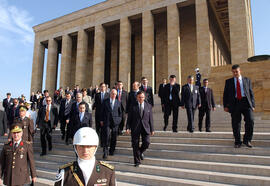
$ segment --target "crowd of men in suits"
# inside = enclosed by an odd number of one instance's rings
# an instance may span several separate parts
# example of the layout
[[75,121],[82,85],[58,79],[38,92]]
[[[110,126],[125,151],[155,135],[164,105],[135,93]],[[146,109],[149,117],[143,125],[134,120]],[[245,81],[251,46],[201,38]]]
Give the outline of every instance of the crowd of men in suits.
[[[114,155],[117,142],[117,136],[122,135],[126,125],[126,133],[131,134],[131,138],[135,167],[139,166],[144,157],[144,153],[149,146],[150,142],[150,136],[154,135],[154,127],[152,109],[154,105],[153,90],[149,85],[146,77],[142,77],[140,83],[135,81],[132,85],[132,89],[129,93],[124,89],[122,81],[118,81],[110,90],[105,83],[101,83],[93,89],[91,87],[80,89],[78,85],[72,91],[67,87],[66,91],[61,88],[53,93],[55,94],[50,96],[48,91],[44,89],[43,93],[32,94],[30,98],[31,102],[26,102],[24,97],[17,99],[12,99],[10,93],[7,94],[7,98],[3,100],[3,106],[5,111],[0,112],[0,125],[1,135],[6,135],[11,142],[12,136],[7,134],[13,123],[19,123],[23,132],[22,139],[26,141],[32,142],[37,128],[40,128],[41,152],[41,156],[47,155],[47,150],[52,151],[52,133],[59,123],[62,136],[62,140],[65,140],[66,145],[72,144],[73,137],[80,128],[93,126],[92,119],[92,110],[95,110],[95,126],[96,132],[100,138],[100,144],[103,149],[103,159]],[[202,124],[204,116],[206,115],[205,124],[205,132],[211,132],[211,111],[216,108],[212,89],[208,87],[208,79],[204,79],[201,86],[199,69],[196,69],[196,83],[193,75],[187,76],[187,83],[181,87],[178,83],[175,75],[170,75],[168,84],[166,79],[160,84],[158,94],[161,100],[162,109],[164,118],[164,126],[163,130],[166,131],[169,124],[169,118],[172,112],[173,117],[172,124],[172,132],[178,132],[178,117],[179,107],[186,110],[187,120],[187,131],[193,133],[195,128],[194,121],[195,109],[199,110],[198,130],[202,132]],[[241,114],[245,117],[246,132],[244,136],[243,143],[248,147],[252,147],[251,143],[253,132],[254,123],[253,118],[253,111],[255,107],[254,98],[251,83],[249,79],[241,76],[240,65],[232,65],[233,78],[227,80],[224,89],[224,111],[231,112],[233,133],[235,138],[235,148],[240,148],[242,143],[240,138],[241,118]],[[139,145],[140,137],[142,142],[141,146]]]
[[[171,75],[169,79],[169,83],[167,83],[166,79],[163,79],[163,83],[159,85],[159,92],[158,94],[161,100],[162,110],[164,113],[164,127],[163,129],[165,132],[168,126],[169,117],[172,113],[173,117],[172,126],[172,132],[178,132],[177,127],[178,129],[178,119],[179,107],[180,107],[186,110],[187,118],[188,122],[187,129],[188,132],[193,133],[195,128],[194,123],[194,117],[196,109],[199,109],[199,122],[198,126],[200,133],[202,130],[202,122],[205,115],[206,115],[206,125],[205,123],[206,132],[211,132],[210,128],[211,114],[211,110],[215,110],[215,104],[214,97],[212,89],[208,87],[208,79],[203,79],[203,86],[200,86],[200,81],[197,80],[195,85],[194,81],[194,77],[190,75],[187,79],[187,84],[183,85],[181,89],[180,84],[176,83],[176,75]],[[197,76],[198,79],[198,73]]]

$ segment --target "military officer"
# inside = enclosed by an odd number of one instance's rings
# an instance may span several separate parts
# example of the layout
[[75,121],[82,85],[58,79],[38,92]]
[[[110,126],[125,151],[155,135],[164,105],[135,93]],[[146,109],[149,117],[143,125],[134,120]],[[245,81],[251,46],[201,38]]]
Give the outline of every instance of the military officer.
[[[3,183],[4,185],[13,186],[17,186],[26,184],[30,183],[28,167],[30,168],[31,178],[32,178],[32,182],[36,182],[36,172],[33,152],[32,143],[28,141],[22,139],[23,134],[23,130],[20,124],[16,124],[12,125],[11,130],[12,141],[5,144],[1,153],[0,160],[0,175],[4,176]],[[2,178],[0,178],[0,184],[2,184]]]
[[115,186],[116,184],[114,167],[113,166],[101,161],[100,162],[96,160],[95,155],[99,143],[99,139],[97,134],[93,128],[87,127],[80,128],[75,134],[73,141],[74,149],[78,157],[76,161],[67,164],[59,168],[59,173],[56,177],[55,186],[85,186],[102,185]]
[[[33,120],[27,117],[26,118],[27,107],[25,106],[20,106],[19,111],[19,117],[15,118],[14,123],[18,123],[22,129],[23,130],[23,134],[22,138],[23,140],[32,142],[33,141],[34,129],[34,125]],[[11,134],[9,134],[9,142],[11,139]]]

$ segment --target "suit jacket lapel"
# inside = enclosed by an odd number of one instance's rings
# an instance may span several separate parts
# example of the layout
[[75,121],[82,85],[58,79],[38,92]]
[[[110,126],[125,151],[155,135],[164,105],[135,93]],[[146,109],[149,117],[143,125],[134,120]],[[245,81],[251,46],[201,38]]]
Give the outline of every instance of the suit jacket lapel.
[[242,80],[244,92],[247,97],[247,83],[245,78],[243,77],[242,76]]
[[235,98],[236,91],[235,82],[234,78],[233,77],[232,80],[233,90],[234,94],[233,94]]

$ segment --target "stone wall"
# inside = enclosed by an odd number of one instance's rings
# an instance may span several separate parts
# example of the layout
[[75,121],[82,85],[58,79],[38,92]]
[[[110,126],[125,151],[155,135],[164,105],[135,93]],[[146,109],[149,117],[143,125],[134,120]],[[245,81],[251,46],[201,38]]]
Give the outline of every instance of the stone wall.
[[[243,63],[240,65],[241,69],[242,75],[247,77],[251,79],[254,93],[255,95],[256,112],[260,112],[265,114],[265,117],[270,115],[270,74],[269,76],[270,70],[270,60],[266,61],[265,61],[250,63]],[[225,65],[227,66],[213,67],[212,66],[211,70],[209,78],[209,86],[213,89],[215,97],[216,103],[218,104],[222,104],[223,94],[225,84],[225,80],[231,77],[232,77],[231,69],[231,65]]]

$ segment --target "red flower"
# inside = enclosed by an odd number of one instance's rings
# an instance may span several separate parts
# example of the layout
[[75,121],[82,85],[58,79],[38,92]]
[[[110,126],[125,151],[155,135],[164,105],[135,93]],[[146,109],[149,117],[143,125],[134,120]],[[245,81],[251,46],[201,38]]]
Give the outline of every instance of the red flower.
[[21,140],[20,145],[23,146],[23,141],[22,142]]

